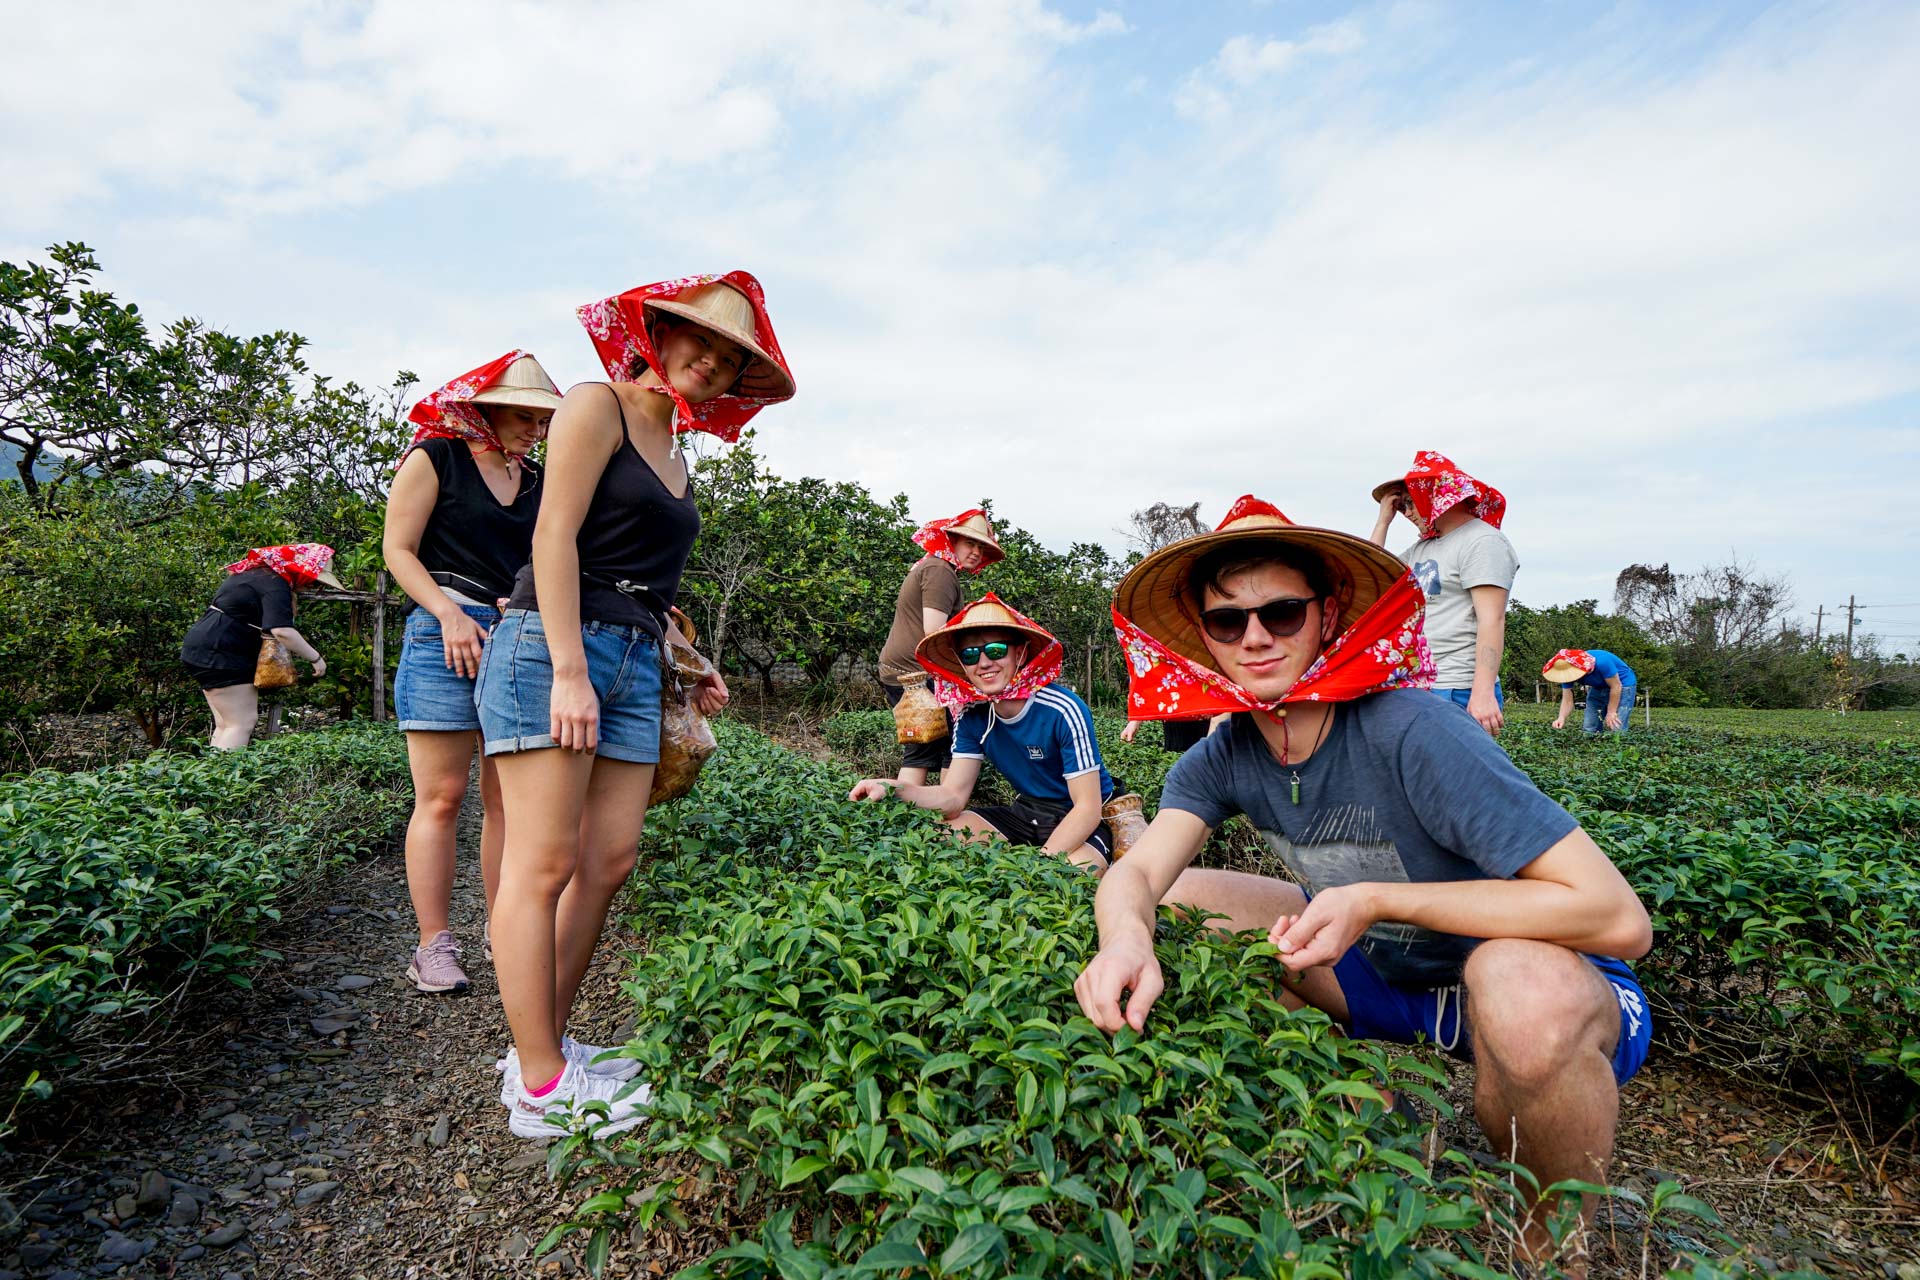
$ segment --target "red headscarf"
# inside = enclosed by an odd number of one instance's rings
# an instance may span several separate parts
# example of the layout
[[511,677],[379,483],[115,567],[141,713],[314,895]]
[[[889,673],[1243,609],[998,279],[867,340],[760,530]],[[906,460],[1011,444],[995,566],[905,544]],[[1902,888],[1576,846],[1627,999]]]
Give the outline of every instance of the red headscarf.
[[482,452],[489,450],[508,452],[482,412],[468,401],[495,383],[515,361],[528,355],[524,350],[515,349],[452,380],[414,405],[407,418],[417,425],[413,438],[401,455],[402,464],[415,447],[429,439],[455,439],[480,444]]
[[[960,569],[947,530],[963,523],[976,516],[986,518],[983,508],[972,508],[949,518],[937,518],[926,523],[912,535],[912,541],[928,553]],[[998,558],[997,554],[982,558],[980,566],[968,572],[976,573]]]
[[335,554],[334,549],[323,544],[292,544],[251,549],[243,559],[225,566],[227,573],[238,573],[260,567],[269,568],[298,591],[317,581],[320,574],[329,570]]
[[1561,649],[1543,665],[1542,674],[1544,675],[1560,662],[1564,662],[1577,670],[1583,675],[1591,674],[1596,666],[1595,660],[1587,651],[1575,649]]
[[[953,680],[943,669],[915,656],[922,667],[928,671],[936,700],[957,715],[976,702],[1013,700],[1026,698],[1060,677],[1065,656],[1063,646],[1051,633],[990,591],[981,598],[965,606],[953,616],[942,630],[966,629],[968,614],[986,605],[996,605],[1023,626],[1046,637],[1047,643],[1031,656],[1006,689],[989,697],[969,682]],[[999,623],[977,622],[971,625],[984,628]]]
[[1469,476],[1444,455],[1431,451],[1417,451],[1414,465],[1403,477],[1421,524],[1421,539],[1439,536],[1433,522],[1443,513],[1464,501],[1475,502],[1475,516],[1497,529],[1505,516],[1506,500],[1498,490]]
[[[763,289],[751,273],[736,271],[721,275],[695,275],[644,286],[577,308],[577,314],[587,331],[611,381],[632,383],[637,360],[657,370],[661,363],[653,344],[644,304],[650,300],[674,300],[689,291],[718,282],[734,287],[750,301],[754,315],[756,340],[791,382],[791,374],[766,310]],[[731,390],[695,407],[665,379],[657,390],[672,397],[676,407],[675,431],[703,430],[729,443],[736,441],[743,426],[763,407],[789,397],[761,397],[740,395]]]

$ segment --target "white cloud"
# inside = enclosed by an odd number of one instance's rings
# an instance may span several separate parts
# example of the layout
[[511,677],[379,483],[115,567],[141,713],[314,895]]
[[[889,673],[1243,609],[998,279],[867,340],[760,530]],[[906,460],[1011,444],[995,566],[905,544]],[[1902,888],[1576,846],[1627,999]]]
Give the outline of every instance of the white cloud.
[[1226,120],[1232,113],[1236,93],[1269,78],[1291,72],[1305,59],[1340,56],[1356,51],[1366,42],[1359,22],[1350,18],[1309,28],[1299,39],[1257,38],[1242,34],[1227,39],[1213,59],[1187,76],[1174,98],[1175,111],[1187,118],[1215,122]]

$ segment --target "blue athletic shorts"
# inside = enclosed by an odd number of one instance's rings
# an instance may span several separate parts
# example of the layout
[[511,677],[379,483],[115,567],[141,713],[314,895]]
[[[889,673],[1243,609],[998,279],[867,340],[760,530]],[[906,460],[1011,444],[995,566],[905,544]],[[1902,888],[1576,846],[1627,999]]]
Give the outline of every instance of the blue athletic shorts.
[[[474,694],[475,680],[446,666],[440,621],[426,608],[416,607],[407,615],[400,660],[394,677],[394,705],[399,728],[404,731],[475,731],[481,727]],[[486,606],[462,606],[462,611],[485,629],[494,628],[500,617],[499,611]]]
[[[589,679],[600,703],[596,754],[609,759],[639,763],[658,763],[662,720],[662,674],[657,640],[636,626],[587,621],[581,627]],[[496,628],[487,646],[476,691],[485,752],[488,756],[555,747],[549,711],[554,669],[539,613],[509,608]]]
[[[1397,987],[1387,982],[1377,971],[1361,947],[1355,945],[1332,968],[1347,1003],[1352,1036],[1403,1044],[1429,1042],[1456,1056],[1471,1060],[1471,1036],[1464,1019],[1464,984],[1428,990]],[[1652,1026],[1643,991],[1629,966],[1621,960],[1587,955],[1588,959],[1611,986],[1620,1007],[1620,1032],[1611,1063],[1617,1084],[1624,1085],[1642,1066],[1649,1050]]]

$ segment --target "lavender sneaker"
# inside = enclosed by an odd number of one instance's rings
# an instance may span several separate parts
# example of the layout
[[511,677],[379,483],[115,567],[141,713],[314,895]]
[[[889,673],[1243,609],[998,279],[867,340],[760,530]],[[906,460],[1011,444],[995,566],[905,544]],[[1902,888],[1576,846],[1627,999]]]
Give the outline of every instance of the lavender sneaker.
[[420,991],[432,993],[463,992],[469,987],[469,980],[457,961],[460,947],[450,931],[442,930],[426,944],[416,949],[408,969],[408,977]]

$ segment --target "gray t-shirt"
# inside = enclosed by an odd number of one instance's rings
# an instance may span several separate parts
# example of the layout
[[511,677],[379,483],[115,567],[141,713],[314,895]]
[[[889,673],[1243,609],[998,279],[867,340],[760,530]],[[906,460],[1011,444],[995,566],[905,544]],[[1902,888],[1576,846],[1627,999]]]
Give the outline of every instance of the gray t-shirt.
[[[1325,741],[1306,762],[1283,770],[1250,715],[1244,712],[1183,755],[1166,778],[1159,808],[1187,811],[1214,828],[1236,813],[1244,813],[1308,894],[1350,883],[1424,883],[1510,878],[1578,827],[1571,815],[1534,786],[1479,725],[1447,702],[1411,690],[1386,691],[1337,706]],[[1382,977],[1398,986],[1423,990],[1454,983],[1477,940],[1398,922],[1381,922],[1359,942]],[[1299,804],[1291,801],[1291,778],[1299,776]]]
[[1427,595],[1426,634],[1437,669],[1435,689],[1469,688],[1473,685],[1478,618],[1470,589],[1476,586],[1495,586],[1510,591],[1520,563],[1506,535],[1476,517],[1433,539],[1416,542],[1400,555]]

